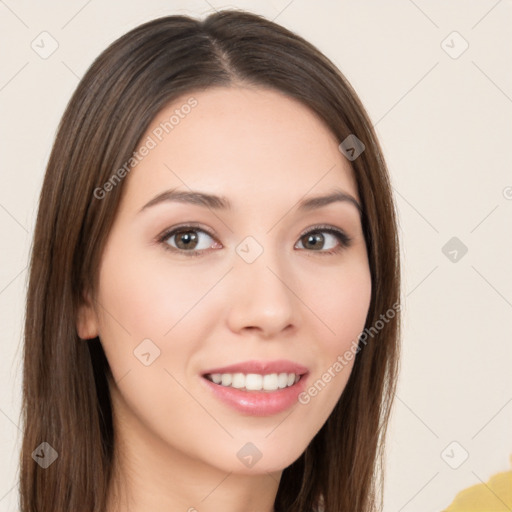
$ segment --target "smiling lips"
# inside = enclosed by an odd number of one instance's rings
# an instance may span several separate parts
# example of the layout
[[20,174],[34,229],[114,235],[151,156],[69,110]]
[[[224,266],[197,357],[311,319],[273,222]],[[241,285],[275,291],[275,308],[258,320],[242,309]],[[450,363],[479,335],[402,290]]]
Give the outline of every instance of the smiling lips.
[[272,415],[285,410],[294,404],[303,388],[308,372],[307,368],[299,364],[284,360],[275,361],[250,361],[220,368],[215,368],[202,373],[203,381],[218,399],[245,414],[260,416]]

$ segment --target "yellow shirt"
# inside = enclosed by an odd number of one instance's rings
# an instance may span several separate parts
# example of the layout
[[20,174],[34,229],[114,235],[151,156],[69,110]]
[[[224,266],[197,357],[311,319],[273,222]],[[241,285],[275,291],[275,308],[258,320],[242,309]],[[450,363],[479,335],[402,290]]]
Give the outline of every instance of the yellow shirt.
[[442,512],[508,512],[512,511],[512,471],[506,471],[492,476],[488,482],[475,485],[463,490],[457,494],[453,502]]

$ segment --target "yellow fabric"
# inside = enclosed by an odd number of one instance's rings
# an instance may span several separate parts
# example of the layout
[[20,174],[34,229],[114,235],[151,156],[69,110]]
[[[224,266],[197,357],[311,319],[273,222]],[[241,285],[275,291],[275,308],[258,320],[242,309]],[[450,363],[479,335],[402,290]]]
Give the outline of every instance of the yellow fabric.
[[442,512],[508,512],[512,511],[512,471],[506,471],[492,476],[488,482],[472,486],[459,492],[450,506]]

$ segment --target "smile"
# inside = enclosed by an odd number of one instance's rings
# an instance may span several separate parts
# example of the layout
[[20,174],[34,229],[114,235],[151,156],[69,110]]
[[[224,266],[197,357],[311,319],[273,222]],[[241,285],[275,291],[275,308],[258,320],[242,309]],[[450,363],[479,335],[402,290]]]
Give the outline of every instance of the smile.
[[219,368],[210,369],[201,374],[201,381],[212,395],[223,404],[240,413],[253,416],[268,416],[282,412],[294,406],[298,401],[298,395],[303,391],[309,372],[307,367],[287,360],[277,360],[275,361],[249,361]]
[[206,374],[205,378],[218,385],[228,387],[250,391],[262,391],[272,392],[292,386],[300,380],[300,375],[293,373],[275,373],[263,375],[255,373],[243,374],[245,373],[215,373],[213,374]]

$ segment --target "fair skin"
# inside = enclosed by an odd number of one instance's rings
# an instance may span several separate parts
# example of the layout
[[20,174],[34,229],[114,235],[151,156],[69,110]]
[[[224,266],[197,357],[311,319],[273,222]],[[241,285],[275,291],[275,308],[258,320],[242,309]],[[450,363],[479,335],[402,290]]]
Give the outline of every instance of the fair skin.
[[[101,260],[97,292],[80,310],[76,328],[83,339],[99,336],[115,380],[110,383],[116,435],[116,484],[122,492],[111,496],[108,511],[271,512],[282,471],[299,457],[330,415],[344,388],[355,360],[350,361],[308,404],[297,403],[281,412],[257,416],[242,413],[218,399],[205,384],[202,371],[250,360],[289,360],[307,367],[307,386],[313,385],[362,332],[371,299],[371,278],[359,211],[350,201],[338,201],[303,212],[296,205],[303,199],[330,194],[336,188],[360,202],[351,165],[338,149],[339,141],[307,107],[281,93],[267,89],[234,87],[209,89],[186,96],[158,113],[142,140],[192,95],[199,103],[130,173],[123,184],[123,196]],[[142,209],[155,196],[172,189],[198,191],[225,197],[232,203],[231,209],[217,209],[181,202],[163,201]],[[201,224],[195,229],[200,257],[186,256],[187,247],[177,235],[159,243],[154,240],[168,228],[192,222]],[[147,367],[133,353],[145,338],[157,347],[161,354]],[[263,252],[250,264],[235,249],[247,236],[256,240]],[[252,467],[245,466],[236,453],[250,441],[262,455]],[[321,223],[343,231],[352,239],[348,248],[325,229],[309,229]],[[308,245],[308,231],[314,231],[319,239]]]

